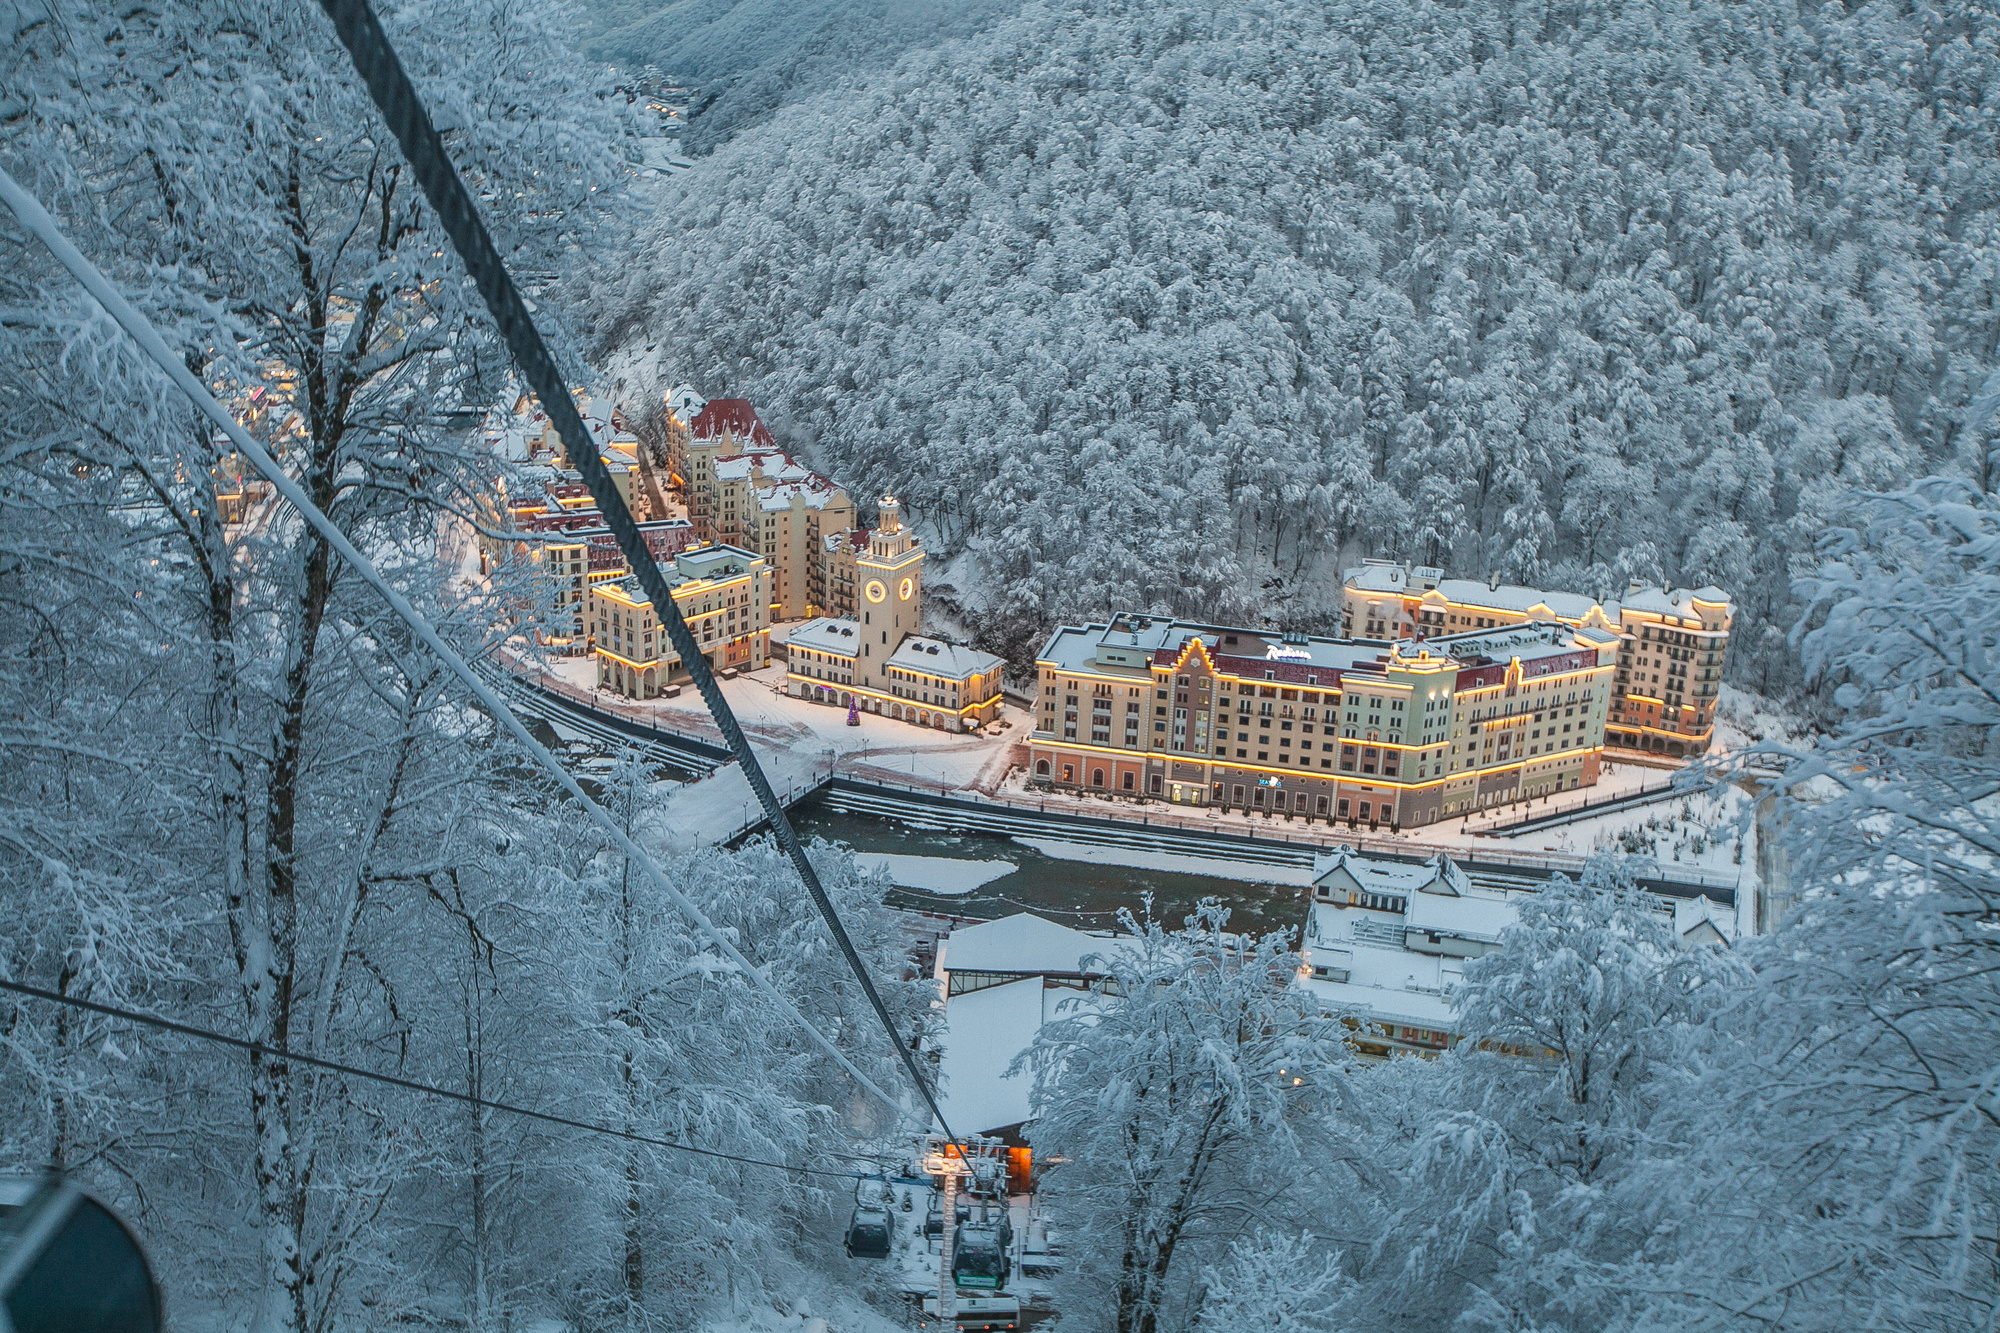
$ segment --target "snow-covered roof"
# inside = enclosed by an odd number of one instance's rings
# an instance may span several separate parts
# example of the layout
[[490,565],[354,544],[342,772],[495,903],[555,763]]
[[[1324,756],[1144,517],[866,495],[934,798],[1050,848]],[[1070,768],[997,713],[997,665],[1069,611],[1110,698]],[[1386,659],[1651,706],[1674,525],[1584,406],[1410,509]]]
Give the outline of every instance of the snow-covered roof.
[[1432,637],[1422,641],[1421,647],[1472,663],[1483,661],[1504,662],[1517,658],[1525,663],[1575,653],[1581,645],[1604,650],[1615,645],[1616,637],[1602,630],[1591,628],[1580,629],[1552,622],[1531,623]]
[[987,1133],[1027,1120],[1034,1076],[1027,1070],[1011,1077],[1006,1074],[1013,1058],[1032,1043],[1044,1018],[1044,984],[1038,976],[953,996],[946,1006],[941,1073],[941,1110],[956,1133]]
[[1427,589],[1435,585],[1442,576],[1442,570],[1434,567],[1412,566],[1396,561],[1370,558],[1363,561],[1362,565],[1344,570],[1342,576],[1343,584],[1359,591],[1399,593],[1409,588]]
[[[1310,978],[1304,984],[1328,1011],[1351,1014],[1380,1023],[1404,1023],[1436,1030],[1451,1031],[1451,1006],[1443,996],[1426,990],[1380,984],[1342,983],[1320,978]],[[1408,957],[1421,959],[1420,954]]]
[[507,425],[487,430],[486,438],[495,456],[505,461],[521,463],[528,461],[540,445],[541,433],[539,427]]
[[1150,670],[1158,653],[1177,654],[1198,638],[1212,658],[1226,657],[1328,671],[1327,686],[1333,685],[1332,674],[1378,658],[1384,650],[1379,642],[1296,635],[1288,639],[1278,633],[1122,615],[1107,624],[1066,625],[1056,628],[1037,659],[1063,668],[1081,670],[1091,665]]
[[789,647],[808,649],[853,657],[857,654],[859,641],[855,621],[843,618],[821,617],[792,628],[785,640]]
[[764,481],[772,483],[783,481],[797,482],[816,481],[831,485],[809,469],[781,451],[766,449],[725,456],[714,460],[714,472],[718,480],[744,480],[760,476]]
[[954,931],[940,943],[936,964],[940,972],[954,970],[1007,973],[1079,975],[1101,972],[1101,967],[1085,968],[1083,958],[1115,948],[1119,936],[1092,934],[1059,924],[1030,913],[1024,912]]
[[674,387],[667,395],[666,402],[670,411],[684,423],[692,422],[706,405],[706,399],[690,385],[682,384]]
[[1434,935],[1498,944],[1502,931],[1518,919],[1520,898],[1516,895],[1474,892],[1455,897],[1420,892],[1409,896],[1405,914],[1407,927]]
[[1580,594],[1546,591],[1518,585],[1501,584],[1496,587],[1482,581],[1463,579],[1444,579],[1437,584],[1436,592],[1457,604],[1498,609],[1528,614],[1541,610],[1556,618],[1579,619],[1586,617],[1597,604],[1593,598]]
[[888,666],[915,671],[920,671],[960,681],[989,672],[1000,666],[1003,660],[997,656],[962,645],[949,644],[942,641],[913,636],[905,640],[888,659]]
[[1342,572],[1343,585],[1354,592],[1401,596],[1427,593],[1459,605],[1509,611],[1523,615],[1543,614],[1566,621],[1582,621],[1598,610],[1615,622],[1623,608],[1652,614],[1686,616],[1699,615],[1693,604],[1697,601],[1713,606],[1730,606],[1729,594],[1711,585],[1695,590],[1634,586],[1621,600],[1601,604],[1584,594],[1539,589],[1487,580],[1442,577],[1442,570],[1371,558]]
[[834,502],[840,492],[822,478],[815,477],[807,482],[790,482],[764,487],[757,492],[758,506],[762,511],[782,511],[790,509],[795,498],[807,508],[822,509]]
[[747,440],[755,447],[776,448],[775,439],[761,421],[748,399],[709,399],[690,423],[690,433],[695,439],[702,440],[731,435]]
[[[1452,1030],[1448,991],[1462,980],[1466,961],[1499,947],[1500,934],[1515,921],[1527,892],[1478,886],[1445,856],[1418,864],[1342,852],[1321,861],[1302,941],[1302,954],[1312,970],[1326,969],[1327,976],[1310,976],[1306,984],[1328,1008],[1361,1013],[1382,1022],[1398,1022],[1435,1031]],[[1371,905],[1350,904],[1343,890],[1357,885],[1371,895]],[[1332,894],[1332,901],[1319,901],[1320,894]]]
[[955,1132],[987,1134],[1019,1124],[1029,1118],[1033,1073],[1027,1069],[1009,1078],[1006,1072],[1015,1057],[1030,1046],[1044,1023],[1097,1010],[1096,998],[1070,987],[1046,987],[1038,976],[951,996],[945,1010],[946,1030],[942,1036],[941,1107]]
[[1330,969],[1329,977],[1310,977],[1305,984],[1330,1010],[1355,1012],[1383,1021],[1402,1021],[1441,1030],[1451,1027],[1451,1010],[1445,992],[1462,979],[1464,958],[1410,951],[1399,942],[1405,928],[1401,914],[1313,904],[1300,952],[1309,967]]
[[1689,946],[1707,943],[1731,944],[1737,928],[1734,910],[1703,896],[1674,900],[1674,927],[1677,939]]
[[1631,588],[1612,609],[1629,609],[1644,613],[1672,616],[1699,616],[1699,612],[1693,604],[1697,600],[1710,605],[1730,606],[1729,594],[1710,585],[1698,590],[1676,589],[1669,590],[1656,587]]
[[1316,858],[1313,885],[1351,882],[1363,891],[1390,896],[1403,896],[1420,892],[1456,896],[1471,892],[1471,884],[1461,869],[1447,857],[1439,855],[1422,862],[1406,862],[1358,855],[1348,848],[1342,847]]

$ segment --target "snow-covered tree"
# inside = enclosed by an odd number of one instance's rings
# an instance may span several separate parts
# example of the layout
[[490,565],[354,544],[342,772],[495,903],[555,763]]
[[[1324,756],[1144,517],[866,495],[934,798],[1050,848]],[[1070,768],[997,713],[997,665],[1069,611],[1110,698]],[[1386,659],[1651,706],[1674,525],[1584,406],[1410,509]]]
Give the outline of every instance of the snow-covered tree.
[[[467,725],[437,665],[309,528],[252,488],[241,524],[220,498],[233,463],[66,279],[23,245],[33,282],[13,339],[35,415],[15,426],[15,475],[39,477],[45,507],[110,502],[116,515],[97,543],[15,566],[24,588],[52,577],[80,591],[77,571],[151,607],[139,655],[67,686],[84,704],[151,692],[185,735],[135,767],[130,812],[166,803],[179,873],[155,880],[200,932],[165,970],[244,1035],[273,1046],[370,1056],[401,1046],[406,975],[386,948],[428,878],[443,868],[468,810]],[[323,16],[315,10],[192,0],[135,11],[81,3],[7,8],[0,155],[268,445],[324,510],[469,650],[478,651],[504,604],[460,583],[466,528],[491,490],[492,468],[451,415],[484,404],[505,364],[480,309]],[[617,180],[618,122],[563,45],[555,17],[501,1],[492,5],[391,8],[387,24],[467,174],[490,203],[504,252],[544,269],[593,224],[592,192]],[[263,1272],[255,1281],[259,1328],[318,1328],[360,1299],[385,1299],[368,1272],[387,1251],[361,1239],[383,1221],[387,1194],[423,1152],[391,1124],[408,1109],[273,1056],[217,1067],[240,1099]],[[59,640],[98,633],[90,603],[66,596],[48,627]],[[67,874],[25,849],[24,873]]]
[[1255,1272],[1256,1260],[1225,1255],[1229,1241],[1257,1223],[1295,1215],[1332,1180],[1338,1153],[1329,1154],[1325,1112],[1348,1061],[1345,1028],[1292,983],[1299,966],[1282,933],[1255,940],[1225,934],[1226,911],[1205,904],[1180,932],[1125,918],[1134,938],[1108,945],[1100,961],[1106,977],[1072,1015],[1048,1023],[1015,1064],[1036,1073],[1029,1141],[1048,1167],[1043,1188],[1065,1231],[1067,1259],[1058,1297],[1067,1318],[1083,1328],[1139,1333],[1182,1327],[1200,1311],[1204,1266],[1229,1262],[1238,1273]]
[[1721,954],[1677,949],[1671,922],[1617,862],[1599,857],[1576,883],[1560,876],[1524,904],[1497,951],[1472,961],[1452,997],[1462,1038],[1454,1052],[1434,1062],[1402,1061],[1359,1078],[1342,1120],[1374,1166],[1355,1222],[1381,1227],[1355,1261],[1357,1284],[1343,1308],[1355,1327],[1574,1329],[1611,1327],[1621,1300],[1599,1274],[1646,1245],[1646,1209],[1630,1185],[1661,1155],[1678,1147],[1662,1135],[1663,1116],[1675,1110],[1710,1015],[1733,993],[1740,971]]
[[1991,494],[1936,478],[1907,491],[1858,498],[1826,545],[1824,565],[1804,584],[1819,626],[1803,638],[1806,655],[1843,712],[1835,732],[1807,750],[1768,749],[1787,760],[1786,912],[1771,940],[1753,951],[1756,984],[1737,990],[1718,1025],[1726,1037],[1689,1085],[1684,1140],[1698,1150],[1652,1171],[1646,1182],[1662,1227],[1657,1251],[1622,1277],[1655,1295],[1661,1319],[1707,1318],[1716,1309],[1781,1328],[1980,1329],[1993,1320],[2000,1283],[1992,1220],[2000,1213],[1999,989],[1995,936],[2000,904],[1993,794],[2000,785],[1995,650],[2000,628],[2000,516]]

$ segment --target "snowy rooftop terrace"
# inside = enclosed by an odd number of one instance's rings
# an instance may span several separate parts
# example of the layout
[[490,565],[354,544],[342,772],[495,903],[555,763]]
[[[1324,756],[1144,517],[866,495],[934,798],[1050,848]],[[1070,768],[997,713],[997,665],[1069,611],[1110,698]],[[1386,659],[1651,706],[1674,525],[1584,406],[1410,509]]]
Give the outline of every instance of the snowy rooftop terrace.
[[821,484],[830,488],[831,484],[783,452],[775,450],[757,450],[715,459],[714,473],[719,480],[745,480],[760,472],[767,483]]
[[859,641],[854,621],[839,618],[823,617],[806,622],[791,629],[784,639],[789,647],[808,649],[852,657],[857,654]]
[[1231,658],[1322,669],[1332,674],[1366,662],[1372,664],[1384,651],[1383,643],[1297,635],[1287,638],[1278,634],[1123,614],[1109,623],[1058,627],[1037,658],[1063,669],[1082,670],[1098,666],[1149,672],[1158,654],[1176,655],[1198,638],[1212,658]]
[[[1127,615],[1108,623],[1058,627],[1038,656],[1038,662],[1063,670],[1120,669],[1141,672],[1177,660],[1192,641],[1199,640],[1210,658],[1225,672],[1330,687],[1343,672],[1382,673],[1403,645],[1380,641],[1279,634]],[[1576,653],[1580,647],[1611,648],[1617,639],[1605,631],[1550,623],[1534,623],[1424,639],[1421,649],[1471,667],[1518,658],[1527,661]]]
[[1567,655],[1578,651],[1579,641],[1602,650],[1615,647],[1618,641],[1615,635],[1596,628],[1573,628],[1568,625],[1536,622],[1527,624],[1432,637],[1420,641],[1422,649],[1456,659],[1469,666],[1520,659],[1527,663],[1541,658]]
[[[1585,594],[1550,591],[1498,582],[1444,577],[1441,569],[1371,558],[1343,572],[1343,585],[1356,591],[1394,595],[1419,594],[1433,590],[1456,604],[1509,610],[1523,615],[1543,610],[1558,618],[1579,621],[1601,604]],[[1697,615],[1692,603],[1728,606],[1729,594],[1711,585],[1696,589],[1668,589],[1634,584],[1622,598],[1601,603],[1606,618],[1616,623],[1623,609],[1673,616]]]
[[919,671],[962,682],[974,676],[990,672],[998,668],[1003,660],[997,656],[962,645],[951,644],[940,640],[912,636],[904,641],[888,659],[889,666],[912,671]]
[[757,492],[760,511],[775,512],[790,509],[794,497],[800,498],[807,508],[822,509],[832,502],[838,491],[823,478],[814,477],[811,481],[799,482],[789,481],[763,488]]

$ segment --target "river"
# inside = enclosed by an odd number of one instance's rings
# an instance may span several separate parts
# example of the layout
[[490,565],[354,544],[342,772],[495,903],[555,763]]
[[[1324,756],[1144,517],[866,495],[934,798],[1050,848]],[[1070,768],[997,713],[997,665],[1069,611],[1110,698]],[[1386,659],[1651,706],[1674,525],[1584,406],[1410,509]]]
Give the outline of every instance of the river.
[[[1260,932],[1303,924],[1307,889],[1298,885],[1278,885],[1169,870],[1053,857],[1001,835],[980,833],[959,834],[916,828],[878,817],[830,811],[810,797],[793,810],[793,823],[802,835],[849,846],[857,852],[927,857],[967,862],[1008,862],[1017,868],[966,893],[948,895],[898,888],[885,898],[891,905],[993,918],[1024,910],[1085,929],[1112,928],[1121,907],[1140,914],[1145,894],[1152,894],[1154,914],[1175,928],[1200,900],[1211,896],[1230,908],[1234,929]],[[1109,849],[1079,848],[1079,855],[1110,856]],[[1247,876],[1259,868],[1245,866]]]

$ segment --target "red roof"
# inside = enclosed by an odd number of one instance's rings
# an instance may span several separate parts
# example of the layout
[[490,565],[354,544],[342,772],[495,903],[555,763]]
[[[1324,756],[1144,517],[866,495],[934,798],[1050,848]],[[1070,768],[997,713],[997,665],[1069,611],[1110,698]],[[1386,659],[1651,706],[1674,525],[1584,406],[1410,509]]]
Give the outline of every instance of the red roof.
[[708,439],[733,433],[741,441],[747,441],[752,448],[777,449],[776,441],[758,417],[750,401],[745,399],[711,399],[689,427],[694,439]]

